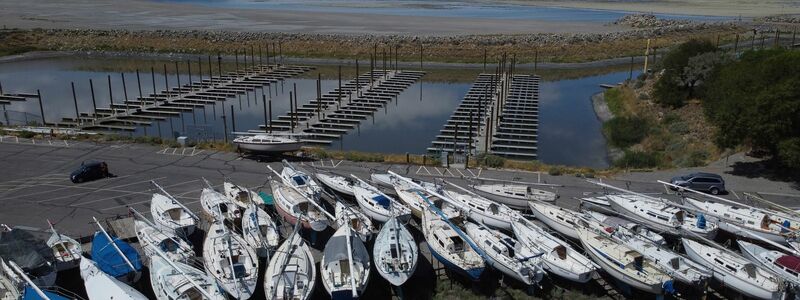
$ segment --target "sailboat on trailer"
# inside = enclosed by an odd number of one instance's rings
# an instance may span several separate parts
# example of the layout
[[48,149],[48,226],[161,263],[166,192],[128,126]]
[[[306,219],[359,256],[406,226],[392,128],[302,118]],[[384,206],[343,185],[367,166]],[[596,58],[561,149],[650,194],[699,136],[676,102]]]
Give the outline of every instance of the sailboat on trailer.
[[82,257],[82,247],[80,243],[70,237],[57,232],[53,224],[48,220],[48,224],[52,233],[46,243],[52,249],[55,260],[55,266],[57,271],[61,271],[74,268],[79,266],[79,262]]
[[406,282],[413,274],[416,269],[418,257],[418,247],[416,241],[408,230],[396,217],[392,216],[383,226],[374,241],[373,252],[374,263],[379,274],[394,286],[399,286]]
[[258,259],[254,249],[247,247],[243,238],[227,230],[221,220],[216,220],[209,228],[203,247],[203,254],[204,264],[210,274],[215,277],[217,281],[223,288],[227,292],[236,299],[247,299],[251,297],[255,289],[258,277]]
[[194,231],[196,227],[196,223],[199,218],[189,209],[167,192],[159,185],[154,181],[150,181],[154,186],[162,192],[160,193],[154,193],[151,199],[150,207],[151,215],[156,226],[155,227],[164,232],[174,232],[180,236],[191,235]]
[[316,268],[314,259],[308,245],[298,233],[300,227],[297,223],[293,232],[281,245],[270,260],[264,276],[264,290],[266,299],[287,300],[302,300],[309,299],[315,286],[316,276]]

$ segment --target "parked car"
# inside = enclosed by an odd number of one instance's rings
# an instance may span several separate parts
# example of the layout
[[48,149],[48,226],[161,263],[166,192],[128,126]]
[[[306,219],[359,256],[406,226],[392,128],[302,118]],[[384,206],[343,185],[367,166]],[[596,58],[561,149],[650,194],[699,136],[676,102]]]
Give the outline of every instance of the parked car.
[[[699,191],[707,192],[714,195],[726,192],[724,179],[720,175],[709,173],[698,172],[682,176],[673,177],[669,182],[675,185]],[[673,191],[677,188],[672,187]]]
[[80,183],[99,179],[111,176],[110,175],[107,164],[105,162],[97,161],[84,161],[78,169],[72,172],[70,176],[70,180],[74,183]]

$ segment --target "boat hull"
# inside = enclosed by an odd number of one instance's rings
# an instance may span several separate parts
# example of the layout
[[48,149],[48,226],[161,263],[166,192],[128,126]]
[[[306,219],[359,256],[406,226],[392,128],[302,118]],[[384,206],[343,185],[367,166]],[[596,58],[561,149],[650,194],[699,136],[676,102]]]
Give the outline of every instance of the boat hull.
[[[298,223],[298,218],[284,210],[282,206],[280,205],[275,205],[276,209],[278,213],[284,221],[286,221],[292,225],[296,225],[297,221]],[[309,219],[302,219],[301,224],[302,228],[307,229],[313,229],[312,223],[307,220]]]
[[[580,273],[576,273],[562,267],[558,264],[549,259],[543,259],[543,267],[546,272],[553,274],[568,280],[580,283],[585,283],[591,280],[593,271],[589,272]],[[572,249],[569,250],[572,251]]]
[[433,257],[434,257],[449,269],[454,271],[459,274],[467,277],[474,281],[478,281],[485,268],[484,267],[480,267],[469,269],[464,269],[460,267],[454,263],[448,260],[441,255],[434,249],[428,245],[428,247]]
[[657,294],[661,294],[663,289],[660,283],[656,284],[648,284],[632,278],[619,271],[616,267],[605,259],[603,254],[598,250],[582,241],[581,242],[584,248],[594,261],[606,272],[613,277],[637,289],[650,293]]
[[623,215],[647,226],[659,232],[667,233],[673,235],[680,235],[679,230],[673,227],[667,226],[663,224],[654,222],[653,223],[652,219],[641,217],[637,212],[629,210],[625,207],[620,205],[615,201],[610,201],[611,207],[617,212]]
[[256,143],[234,142],[240,150],[251,153],[279,153],[296,151],[300,150],[305,143],[303,142],[282,143],[278,144],[262,144]]
[[759,286],[754,284],[750,281],[742,279],[738,277],[729,275],[728,271],[716,265],[705,260],[703,256],[685,243],[683,243],[686,252],[690,259],[712,269],[713,277],[723,284],[725,286],[733,289],[740,293],[756,298],[765,299],[781,299],[783,293],[779,291],[775,292],[771,292],[763,289]]
[[528,209],[528,202],[531,200],[507,197],[483,191],[479,189],[473,189],[476,193],[489,199],[506,205],[512,208],[519,209]]
[[530,208],[532,208],[535,218],[541,221],[556,231],[563,235],[572,239],[578,240],[579,238],[578,234],[574,227],[570,227],[562,223],[552,219],[548,216],[542,211],[540,211],[533,206]]
[[475,211],[470,211],[468,214],[469,218],[480,224],[483,224],[495,228],[509,230],[511,229],[511,220],[501,219],[496,217],[492,215],[483,214],[479,212]]

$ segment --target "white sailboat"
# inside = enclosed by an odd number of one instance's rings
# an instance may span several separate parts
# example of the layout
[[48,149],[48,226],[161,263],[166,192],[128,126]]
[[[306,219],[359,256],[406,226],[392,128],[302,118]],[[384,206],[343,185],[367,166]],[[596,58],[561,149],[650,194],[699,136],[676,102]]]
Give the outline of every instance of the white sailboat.
[[555,201],[559,196],[555,193],[534,188],[525,185],[503,184],[486,184],[484,185],[474,185],[473,189],[479,194],[493,200],[507,205],[513,208],[523,209],[527,208],[527,203],[531,201],[543,201],[550,202]]
[[671,277],[664,273],[641,254],[634,250],[626,246],[614,241],[608,237],[597,233],[594,229],[581,227],[579,226],[576,230],[584,248],[594,261],[610,275],[620,281],[640,290],[655,294],[669,293],[673,292],[673,285]]
[[350,175],[358,181],[354,186],[354,193],[357,202],[367,216],[378,222],[384,223],[394,216],[402,220],[408,220],[411,215],[411,210],[406,206],[393,198],[388,196],[374,187],[359,179],[353,175]]
[[339,201],[337,201],[335,205],[335,212],[336,222],[339,227],[346,226],[350,226],[355,232],[358,237],[364,242],[370,239],[373,233],[374,227],[370,218],[363,213],[355,206],[349,206]]
[[328,219],[326,219],[326,212],[319,207],[313,200],[302,194],[295,189],[279,181],[271,180],[270,184],[272,188],[276,210],[283,220],[293,225],[300,221],[303,228],[310,229],[317,231],[323,231],[328,225]]
[[316,177],[321,183],[329,188],[334,191],[347,196],[354,197],[353,186],[354,185],[353,181],[346,177],[332,174],[316,173]]
[[57,271],[61,271],[74,268],[79,266],[79,262],[82,257],[82,247],[80,243],[68,236],[58,233],[55,229],[52,223],[48,219],[48,224],[52,233],[45,244],[52,249],[55,260],[55,266]]
[[147,300],[148,298],[132,287],[101,271],[91,259],[85,257],[80,260],[80,273],[84,283],[89,300],[106,300],[110,299],[119,300]]
[[[450,203],[457,207],[464,214],[470,219],[480,224],[483,224],[491,227],[508,230],[511,229],[511,223],[515,213],[508,207],[489,200],[475,194],[469,193],[460,193],[446,190],[442,190],[442,194],[447,197]],[[462,189],[462,191],[468,192],[468,190]],[[453,185],[454,186],[461,189],[461,187]]]
[[518,241],[502,233],[471,222],[466,222],[465,226],[466,232],[470,237],[485,254],[486,262],[496,269],[528,286],[538,286],[544,275],[544,271],[542,267],[542,252],[535,252],[525,244]]
[[295,232],[287,238],[271,258],[264,276],[264,288],[266,299],[287,300],[302,300],[309,299],[314,288],[316,277],[315,261],[308,246],[302,238],[297,232],[300,226],[295,226]]
[[[152,226],[140,214],[140,218],[134,221],[136,233],[139,243],[146,256],[151,258],[158,255],[155,252],[155,247],[164,252],[170,260],[181,262],[187,261],[194,256],[194,251],[190,245],[185,241],[177,236],[172,232],[163,232]],[[136,214],[139,215],[138,211]]]
[[177,262],[172,262],[172,265],[165,259],[158,255],[150,258],[151,259],[149,268],[152,287],[157,299],[187,299],[223,300],[227,299],[224,293],[219,287],[214,278],[202,271],[183,263]]
[[449,224],[443,220],[433,212],[431,208],[423,211],[422,226],[423,232],[432,255],[448,268],[473,280],[478,280],[484,269],[484,259],[472,247],[466,239],[462,236]]
[[406,282],[414,273],[417,265],[418,253],[418,247],[416,241],[406,227],[396,218],[392,217],[383,226],[374,241],[373,252],[374,263],[379,274],[394,286],[399,286]]
[[553,236],[549,233],[535,224],[524,219],[520,216],[517,216],[512,223],[512,227],[514,234],[519,241],[531,249],[536,253],[543,253],[542,258],[543,266],[547,272],[575,282],[585,283],[592,279],[593,273],[598,270],[598,266],[593,263],[590,259],[578,252],[565,242]]
[[256,250],[259,257],[267,257],[270,250],[277,248],[280,242],[280,237],[277,226],[268,213],[252,203],[246,208],[242,222],[242,234],[245,241],[250,247]]
[[652,243],[658,245],[665,245],[665,240],[663,236],[643,226],[628,220],[616,217],[606,215],[602,213],[594,211],[583,211],[585,217],[595,220],[601,224],[613,229],[618,227],[622,227],[634,233]]
[[363,294],[368,282],[370,270],[370,258],[367,249],[361,240],[353,236],[350,227],[346,225],[339,228],[328,241],[324,249],[321,263],[320,264],[321,269],[320,274],[324,286],[333,299],[357,299]]
[[19,277],[6,263],[3,258],[0,258],[0,300],[17,300],[21,299],[21,293],[18,286],[18,282],[20,282]]
[[258,200],[260,197],[257,193],[245,187],[237,185],[228,181],[223,182],[223,187],[224,195],[227,197],[229,202],[233,203],[238,206],[241,211],[243,211],[250,207],[250,203],[261,204]]
[[209,274],[211,274],[223,288],[227,292],[236,299],[247,299],[251,297],[255,289],[258,277],[258,259],[254,250],[246,246],[246,242],[239,236],[228,231],[220,220],[212,224],[209,229],[203,247],[203,253],[204,265],[207,269]]
[[302,193],[308,195],[318,195],[323,189],[308,175],[304,172],[296,168],[292,164],[285,160],[282,160],[283,168],[279,175],[284,184],[291,186],[297,189]]
[[[397,195],[399,200],[409,207],[413,215],[421,218],[423,209],[426,209],[427,204],[423,198],[423,196],[428,198],[431,202],[438,203],[437,206],[444,210],[445,209],[451,210],[455,213],[455,206],[444,204],[442,199],[432,195],[424,190],[411,185],[403,180],[401,180],[394,176],[391,176],[386,179],[391,180],[390,183],[394,189]],[[447,212],[448,216],[456,217],[448,212]],[[376,182],[374,178],[372,182]]]
[[392,175],[387,173],[372,173],[370,176],[370,181],[374,183],[379,186],[381,186],[385,188],[393,188],[393,182],[394,180]]
[[770,250],[749,242],[737,240],[739,248],[744,257],[777,274],[791,283],[796,287],[800,287],[800,257],[793,255],[789,255],[779,251]]
[[666,200],[654,200],[654,198],[631,194],[624,195],[609,195],[606,197],[610,202],[613,209],[620,213],[637,221],[657,231],[679,236],[686,235],[685,231],[691,232],[691,234],[701,236],[708,239],[713,239],[717,232],[718,226],[712,222],[707,222],[704,215],[695,216],[678,207],[668,204]]
[[704,265],[709,268],[713,269],[713,277],[719,281],[724,285],[750,297],[765,299],[782,299],[784,294],[783,283],[779,277],[759,267],[745,259],[728,251],[724,251],[683,237],[682,242],[687,255],[693,260]]
[[[709,201],[702,201],[686,197],[683,199],[685,204],[704,212],[713,220],[719,223],[719,228],[728,232],[739,235],[746,238],[752,238],[748,235],[744,235],[739,231],[745,231],[749,234],[756,235],[762,238],[779,243],[786,243],[787,237],[791,236],[792,232],[798,229],[796,224],[785,224],[772,216],[760,210],[746,207],[738,207],[728,204]],[[784,225],[789,225],[789,227],[784,227]]]
[[151,199],[150,207],[151,215],[156,226],[160,230],[166,232],[174,232],[179,235],[190,235],[194,232],[198,218],[194,213],[175,198],[165,191],[163,188],[153,181],[150,182],[162,192],[160,193],[154,193]]
[[554,205],[541,202],[532,201],[527,203],[537,219],[540,220],[548,226],[566,237],[574,239],[579,239],[576,229],[579,225],[580,217],[577,212],[564,208],[559,207]]
[[280,135],[276,134],[260,133],[261,134],[247,135],[242,135],[237,137],[232,141],[242,151],[254,153],[274,153],[293,152],[301,149],[305,142],[297,138],[290,135]]
[[225,219],[232,221],[241,219],[243,211],[237,205],[232,202],[223,194],[215,190],[209,182],[204,179],[206,187],[202,189],[200,200],[201,206],[206,214],[216,220],[221,221]]

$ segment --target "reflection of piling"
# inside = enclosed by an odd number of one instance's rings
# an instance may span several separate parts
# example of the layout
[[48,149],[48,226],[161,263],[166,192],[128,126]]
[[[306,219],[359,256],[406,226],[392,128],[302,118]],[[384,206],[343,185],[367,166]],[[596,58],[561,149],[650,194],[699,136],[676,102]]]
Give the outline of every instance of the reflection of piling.
[[41,117],[42,122],[43,126],[47,124],[46,122],[45,115],[43,109],[42,97],[39,89],[37,89],[37,97],[39,105]]

